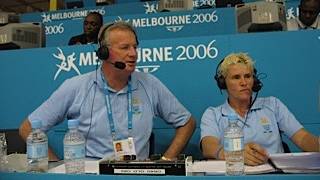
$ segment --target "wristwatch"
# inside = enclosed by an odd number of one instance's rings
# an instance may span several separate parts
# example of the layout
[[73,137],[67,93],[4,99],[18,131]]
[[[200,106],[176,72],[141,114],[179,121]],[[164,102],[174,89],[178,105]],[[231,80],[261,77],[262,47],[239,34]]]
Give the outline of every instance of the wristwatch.
[[171,161],[173,160],[164,156],[163,157],[162,155],[161,160],[166,161]]

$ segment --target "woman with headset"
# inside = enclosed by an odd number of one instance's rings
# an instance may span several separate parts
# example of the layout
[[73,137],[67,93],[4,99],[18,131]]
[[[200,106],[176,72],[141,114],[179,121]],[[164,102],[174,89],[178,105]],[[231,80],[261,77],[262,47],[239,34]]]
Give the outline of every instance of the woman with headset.
[[224,159],[223,140],[224,129],[228,126],[228,115],[235,114],[238,116],[238,125],[243,129],[244,137],[244,150],[245,164],[250,165],[257,165],[264,164],[268,158],[268,154],[275,153],[284,153],[280,132],[284,132],[294,143],[304,151],[319,151],[319,138],[306,131],[284,104],[280,100],[275,97],[256,98],[259,91],[262,87],[262,83],[256,76],[257,71],[254,67],[252,59],[245,53],[234,53],[225,57],[217,66],[215,78],[220,89],[225,89],[228,95],[226,102],[220,106],[207,108],[202,117],[200,126],[201,130],[201,145],[203,156],[209,159]]

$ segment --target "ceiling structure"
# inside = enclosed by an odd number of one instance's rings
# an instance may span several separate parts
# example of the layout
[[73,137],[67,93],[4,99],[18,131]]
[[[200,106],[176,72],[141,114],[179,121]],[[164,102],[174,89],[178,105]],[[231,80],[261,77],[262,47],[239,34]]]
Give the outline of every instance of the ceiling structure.
[[41,12],[48,11],[49,9],[50,0],[0,0],[0,11],[10,12],[14,12],[18,14],[20,14],[30,12]]

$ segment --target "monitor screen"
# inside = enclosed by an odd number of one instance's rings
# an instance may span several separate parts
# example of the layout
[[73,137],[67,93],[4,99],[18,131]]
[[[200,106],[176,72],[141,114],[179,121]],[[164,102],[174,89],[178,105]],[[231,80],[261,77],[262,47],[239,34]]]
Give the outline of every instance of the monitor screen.
[[244,2],[241,0],[216,0],[215,3],[217,8],[224,7],[233,7],[237,4],[240,4]]
[[84,4],[83,6],[83,1],[72,1],[70,2],[66,2],[66,8],[69,9],[79,8],[83,8]]

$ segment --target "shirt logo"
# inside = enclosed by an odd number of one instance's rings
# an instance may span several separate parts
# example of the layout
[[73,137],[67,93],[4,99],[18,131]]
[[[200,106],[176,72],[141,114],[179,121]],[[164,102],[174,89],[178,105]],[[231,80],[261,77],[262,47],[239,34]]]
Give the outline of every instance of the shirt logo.
[[141,114],[141,108],[140,107],[141,103],[139,99],[137,98],[133,98],[132,103],[133,104],[132,109],[133,114],[137,115]]
[[263,132],[266,133],[271,133],[272,132],[271,127],[270,121],[266,118],[264,117],[260,119],[260,123],[262,126],[264,130]]
[[72,69],[77,72],[78,76],[79,75],[81,74],[79,70],[75,64],[74,61],[76,60],[74,52],[66,57],[63,52],[58,46],[57,48],[59,52],[56,54],[53,53],[52,55],[57,59],[61,61],[61,63],[55,65],[59,68],[58,69],[55,74],[54,79],[55,81],[61,71],[65,71],[68,72]]

